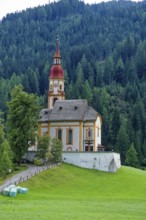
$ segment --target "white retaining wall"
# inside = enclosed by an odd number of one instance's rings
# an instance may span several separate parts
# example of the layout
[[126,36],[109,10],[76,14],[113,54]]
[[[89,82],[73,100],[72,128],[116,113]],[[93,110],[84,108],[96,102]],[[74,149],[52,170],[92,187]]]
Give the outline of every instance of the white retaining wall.
[[120,154],[112,152],[63,152],[62,154],[62,158],[63,162],[64,162],[78,166],[83,168],[94,169],[109,172],[116,172],[121,166]]

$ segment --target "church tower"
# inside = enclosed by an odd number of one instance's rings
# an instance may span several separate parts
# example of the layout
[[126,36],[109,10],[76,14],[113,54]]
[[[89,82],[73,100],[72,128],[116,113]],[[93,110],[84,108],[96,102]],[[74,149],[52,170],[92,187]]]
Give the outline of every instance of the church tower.
[[64,73],[63,69],[61,65],[61,58],[59,48],[58,40],[57,38],[56,45],[56,51],[54,57],[53,64],[50,70],[49,79],[49,84],[48,101],[48,109],[53,109],[54,105],[56,100],[63,100],[65,99],[64,84]]

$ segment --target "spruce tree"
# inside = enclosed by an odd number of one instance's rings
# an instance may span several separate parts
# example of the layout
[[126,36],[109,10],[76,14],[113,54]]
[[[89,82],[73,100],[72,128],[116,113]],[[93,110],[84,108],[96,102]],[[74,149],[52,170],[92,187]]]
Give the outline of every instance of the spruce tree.
[[126,123],[124,120],[123,118],[123,120],[117,135],[116,148],[118,152],[119,152],[121,156],[121,160],[122,164],[124,164],[126,156],[126,151],[128,148],[129,144],[129,140],[127,132],[127,128]]
[[4,141],[5,140],[4,127],[2,117],[1,118],[2,113],[0,111],[0,147],[1,145]]
[[0,170],[1,176],[6,177],[6,176],[9,172],[9,170],[11,170],[13,165],[12,164],[12,152],[9,144],[7,140],[5,139],[3,143],[1,144],[0,149]]
[[127,149],[125,164],[128,166],[130,166],[138,168],[140,164],[139,165],[139,161],[137,153],[134,147],[134,146],[133,142],[128,150]]
[[4,128],[3,121],[1,117],[1,112],[0,114],[0,172],[1,176],[5,177],[8,173],[10,168],[11,170],[12,168],[12,159],[13,155],[12,157],[12,152],[9,144],[5,137]]

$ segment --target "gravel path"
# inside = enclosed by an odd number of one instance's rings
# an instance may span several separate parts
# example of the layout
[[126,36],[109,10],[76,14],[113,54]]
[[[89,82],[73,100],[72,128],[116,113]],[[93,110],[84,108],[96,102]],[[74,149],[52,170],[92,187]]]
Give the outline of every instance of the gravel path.
[[29,165],[27,170],[21,172],[11,177],[10,179],[6,180],[4,184],[0,185],[0,192],[2,192],[4,188],[12,184],[17,185],[25,181],[39,173],[47,169],[49,169],[54,166],[55,166],[53,163],[52,165],[38,166],[40,167],[33,165]]

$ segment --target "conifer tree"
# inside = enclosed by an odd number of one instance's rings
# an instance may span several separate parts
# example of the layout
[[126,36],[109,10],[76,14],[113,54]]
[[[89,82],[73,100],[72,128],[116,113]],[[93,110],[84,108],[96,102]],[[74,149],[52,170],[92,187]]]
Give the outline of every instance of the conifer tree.
[[126,155],[126,151],[128,148],[129,144],[129,140],[127,132],[127,128],[126,123],[124,120],[123,118],[123,120],[117,135],[116,148],[119,153],[120,153],[121,157],[122,164],[124,164]]
[[76,78],[77,76],[76,81],[74,88],[75,97],[78,98],[81,96],[82,98],[83,92],[83,86],[84,80],[84,76],[81,63],[79,63],[77,67],[76,74]]
[[125,164],[128,166],[130,166],[138,168],[140,164],[139,163],[138,156],[136,151],[134,147],[134,146],[133,142],[128,150],[127,149]]
[[2,122],[2,118],[1,117],[2,113],[0,111],[0,146],[1,146],[5,139],[4,130],[4,126]]
[[0,114],[0,172],[1,176],[5,177],[8,173],[10,168],[11,170],[12,168],[12,152],[10,146],[8,142],[5,138],[4,127],[3,122],[1,116],[1,112]]
[[6,176],[12,168],[12,158],[13,158],[11,149],[9,144],[7,140],[5,139],[3,143],[1,144],[0,149],[0,172],[3,177],[7,177]]
[[113,60],[111,56],[109,56],[105,63],[104,77],[105,79],[104,80],[106,84],[110,84],[113,80],[114,74],[114,65]]
[[96,79],[95,80],[95,84],[97,87],[101,87],[103,84],[103,69],[102,64],[97,61],[96,61],[95,65],[95,69],[96,75],[95,74]]
[[86,80],[83,86],[83,98],[87,99],[89,104],[91,103],[92,99],[92,91],[89,83],[88,80]]
[[117,83],[121,83],[122,85],[123,81],[124,75],[123,77],[124,69],[124,64],[121,58],[117,61],[116,68],[116,74],[115,78],[116,76],[116,81]]

